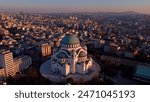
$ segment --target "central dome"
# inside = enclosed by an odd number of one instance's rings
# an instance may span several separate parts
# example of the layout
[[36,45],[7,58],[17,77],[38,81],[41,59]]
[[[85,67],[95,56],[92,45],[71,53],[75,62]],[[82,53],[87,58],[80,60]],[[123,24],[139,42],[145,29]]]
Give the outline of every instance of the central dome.
[[62,39],[61,44],[70,45],[79,44],[80,42],[78,38],[77,38],[75,34],[66,34],[64,38]]

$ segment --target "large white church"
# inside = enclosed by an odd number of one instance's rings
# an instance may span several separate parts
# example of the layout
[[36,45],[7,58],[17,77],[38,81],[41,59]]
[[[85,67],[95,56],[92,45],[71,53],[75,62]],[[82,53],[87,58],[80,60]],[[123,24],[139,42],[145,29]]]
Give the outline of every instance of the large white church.
[[53,55],[52,55],[50,60],[51,72],[64,76],[66,76],[70,74],[84,74],[88,73],[88,72],[92,67],[92,58],[88,58],[87,55],[87,48],[84,44],[80,43],[79,39],[75,36],[77,35],[71,34],[66,34],[64,38],[61,40],[60,45],[59,47],[53,49]]

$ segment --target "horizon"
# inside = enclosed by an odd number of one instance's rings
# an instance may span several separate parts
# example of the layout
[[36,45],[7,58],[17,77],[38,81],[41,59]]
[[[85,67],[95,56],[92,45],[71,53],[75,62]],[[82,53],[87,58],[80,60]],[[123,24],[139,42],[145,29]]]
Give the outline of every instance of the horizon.
[[150,1],[146,0],[131,0],[133,1],[127,0],[106,0],[85,0],[75,0],[77,1],[64,0],[58,1],[60,0],[45,0],[41,1],[31,0],[33,1],[27,0],[10,0],[12,1],[6,0],[1,0],[0,3],[0,12],[24,12],[31,13],[29,12],[40,13],[59,13],[84,12],[126,12],[131,11],[139,13],[148,14],[150,14],[149,8],[150,10],[149,4],[150,6]]
[[20,11],[22,10],[18,11],[14,11],[10,10],[11,11],[8,10],[4,11],[6,10],[2,11],[0,9],[0,13],[16,13],[16,14],[20,13],[24,13],[31,14],[31,13],[36,14],[63,14],[61,13],[66,14],[71,14],[82,13],[80,14],[85,13],[92,13],[90,14],[95,13],[112,13],[116,14],[123,13],[130,13],[133,14],[131,13],[135,14],[133,13],[138,14],[150,15],[150,13],[144,13],[133,11],[117,11],[119,12],[111,11],[79,11],[65,12],[66,11],[62,12],[44,12],[40,11],[42,12],[38,11],[39,12],[33,11]]

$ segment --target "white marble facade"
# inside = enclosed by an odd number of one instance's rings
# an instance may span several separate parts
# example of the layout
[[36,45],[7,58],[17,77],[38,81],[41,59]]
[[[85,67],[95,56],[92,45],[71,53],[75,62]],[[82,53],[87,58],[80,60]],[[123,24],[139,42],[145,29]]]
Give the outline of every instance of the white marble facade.
[[51,64],[50,62],[51,70],[52,72],[63,76],[66,76],[70,74],[76,74],[76,73],[80,74],[84,74],[88,73],[88,72],[92,66],[92,58],[88,58],[87,55],[87,49],[85,45],[81,44],[80,43],[79,39],[75,36],[77,35],[70,34],[66,34],[64,38],[62,40],[59,47],[55,48],[54,47],[53,54],[51,57],[51,62],[50,60]]

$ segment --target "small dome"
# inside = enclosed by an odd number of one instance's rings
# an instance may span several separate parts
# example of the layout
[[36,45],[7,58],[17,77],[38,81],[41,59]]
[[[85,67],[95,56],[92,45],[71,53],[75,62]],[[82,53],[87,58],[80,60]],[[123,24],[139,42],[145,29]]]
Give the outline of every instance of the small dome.
[[67,53],[61,52],[59,53],[58,53],[57,57],[60,58],[67,58],[69,57],[65,54]]
[[66,34],[64,38],[62,39],[61,44],[65,44],[69,45],[78,44],[80,43],[79,39],[75,36],[77,35],[71,34]]
[[78,57],[86,57],[87,56],[85,52],[83,51],[80,52]]

